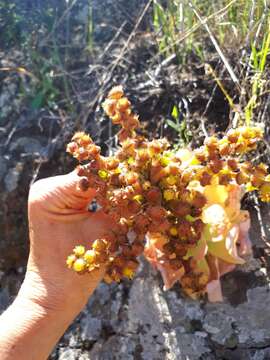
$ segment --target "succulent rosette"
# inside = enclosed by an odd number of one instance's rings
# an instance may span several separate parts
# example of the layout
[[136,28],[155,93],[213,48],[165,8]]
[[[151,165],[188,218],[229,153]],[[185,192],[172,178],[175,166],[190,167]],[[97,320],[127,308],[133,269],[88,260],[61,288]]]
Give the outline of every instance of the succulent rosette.
[[262,201],[270,201],[270,178],[265,164],[253,164],[245,158],[248,153],[256,149],[257,142],[264,136],[259,127],[243,127],[231,130],[221,138],[213,136],[206,139],[203,146],[194,150],[186,149],[172,150],[166,139],[148,140],[137,132],[140,124],[138,115],[134,114],[121,86],[112,89],[104,103],[103,108],[114,124],[120,125],[121,129],[118,135],[120,146],[114,156],[104,157],[89,135],[82,132],[76,133],[66,148],[81,164],[76,170],[81,178],[79,186],[83,191],[90,187],[96,189],[96,201],[109,217],[112,224],[111,231],[106,233],[87,248],[78,245],[67,259],[67,265],[80,274],[91,271],[103,264],[108,268],[104,280],[108,282],[119,281],[123,278],[132,278],[139,264],[138,258],[143,255],[161,272],[166,290],[179,281],[185,293],[195,299],[207,293],[210,301],[222,301],[220,277],[245,262],[244,257],[252,252],[248,236],[250,221],[248,212],[241,210],[241,200],[246,191],[257,191]]

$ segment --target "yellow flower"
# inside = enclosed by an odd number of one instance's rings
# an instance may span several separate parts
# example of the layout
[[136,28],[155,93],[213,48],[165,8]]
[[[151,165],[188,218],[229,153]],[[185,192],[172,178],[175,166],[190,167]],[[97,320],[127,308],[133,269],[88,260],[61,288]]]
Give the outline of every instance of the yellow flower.
[[73,264],[73,267],[74,271],[79,272],[81,272],[85,270],[86,268],[86,264],[85,260],[84,260],[80,258],[81,259],[77,259]]
[[103,180],[106,180],[107,179],[109,175],[107,171],[105,170],[99,170],[98,173],[99,177]]
[[135,159],[133,157],[129,157],[127,161],[128,164],[131,165],[135,163]]
[[251,192],[255,190],[258,190],[258,188],[252,185],[251,182],[249,182],[245,185],[247,186],[245,187],[247,192]]
[[67,263],[68,268],[72,268],[73,264],[76,260],[77,259],[75,255],[74,254],[69,256],[68,257],[66,261],[66,265]]
[[243,127],[239,128],[241,135],[246,139],[262,138],[263,134],[263,131],[258,127]]
[[166,183],[170,186],[172,186],[176,184],[177,182],[177,177],[172,175],[168,176],[166,179]]
[[134,272],[133,270],[127,267],[126,266],[123,270],[123,275],[128,278],[131,279],[133,278],[135,273]]
[[132,199],[140,204],[142,203],[144,199],[142,195],[136,195],[133,197],[134,198]]
[[163,196],[166,201],[174,200],[176,198],[176,194],[174,190],[170,189],[166,189],[165,191],[164,189]]
[[171,235],[173,236],[177,236],[178,232],[177,228],[174,226],[169,229],[171,230],[169,230]]
[[163,167],[167,167],[165,166],[169,165],[170,161],[171,161],[169,157],[167,156],[163,156],[160,158],[160,162]]
[[90,264],[94,262],[96,257],[95,251],[93,250],[88,250],[84,255],[84,260],[88,263]]
[[200,165],[200,161],[195,157],[197,156],[193,156],[190,161],[190,165]]
[[79,257],[84,255],[85,251],[85,247],[81,245],[77,246],[76,246],[73,251],[74,254]]
[[259,192],[260,198],[262,201],[266,202],[270,202],[270,182],[265,182],[260,188]]

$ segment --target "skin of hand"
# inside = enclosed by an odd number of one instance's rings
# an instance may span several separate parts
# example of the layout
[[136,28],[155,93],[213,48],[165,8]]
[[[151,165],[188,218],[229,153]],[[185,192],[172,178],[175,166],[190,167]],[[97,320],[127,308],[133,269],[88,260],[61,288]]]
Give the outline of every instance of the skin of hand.
[[30,252],[25,279],[17,297],[13,303],[0,318],[0,360],[18,359],[23,360],[42,360],[47,358],[58,340],[72,321],[82,309],[90,296],[103,277],[106,268],[101,268],[91,273],[80,276],[66,267],[66,259],[76,245],[83,245],[89,247],[92,242],[103,235],[110,226],[109,218],[101,211],[92,214],[87,210],[89,202],[95,197],[95,192],[92,188],[85,191],[79,190],[78,183],[80,179],[75,171],[69,174],[53,177],[37,181],[30,189],[28,204],[28,211],[30,242]]
[[28,293],[34,287],[33,299],[40,302],[49,308],[77,307],[80,309],[103,277],[105,268],[102,268],[90,274],[79,275],[67,268],[65,263],[67,256],[71,254],[73,248],[77,245],[83,245],[88,249],[93,241],[103,235],[110,226],[108,219],[102,211],[91,213],[87,209],[90,202],[96,194],[92,188],[85,191],[80,190],[78,186],[79,178],[75,171],[67,175],[58,176],[37,181],[30,189],[28,205],[28,209],[30,240],[30,252],[25,281]]

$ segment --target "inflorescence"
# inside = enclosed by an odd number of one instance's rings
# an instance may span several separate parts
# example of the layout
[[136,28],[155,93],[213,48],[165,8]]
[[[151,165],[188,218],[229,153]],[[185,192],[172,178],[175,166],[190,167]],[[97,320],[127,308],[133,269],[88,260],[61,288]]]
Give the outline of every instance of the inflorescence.
[[89,135],[82,132],[76,133],[67,147],[67,151],[82,164],[77,167],[78,175],[82,177],[80,184],[82,191],[93,187],[96,191],[96,201],[110,218],[112,225],[110,232],[104,233],[103,237],[95,240],[87,251],[84,246],[77,245],[67,260],[67,265],[80,274],[94,270],[102,264],[107,268],[104,280],[109,283],[114,281],[119,282],[123,277],[132,278],[139,264],[138,257],[143,254],[156,268],[160,270],[167,288],[179,281],[185,292],[195,299],[208,292],[210,300],[220,300],[220,288],[219,279],[222,274],[231,270],[235,265],[245,263],[241,255],[246,254],[250,248],[248,241],[249,215],[247,211],[242,211],[240,205],[241,198],[246,191],[257,191],[261,201],[270,201],[270,177],[265,164],[254,165],[245,159],[245,154],[255,149],[264,134],[259,127],[243,127],[231,130],[221,139],[215,136],[206,138],[203,146],[193,151],[186,149],[172,150],[166,139],[157,139],[150,141],[136,131],[140,126],[139,117],[132,112],[130,101],[125,96],[121,85],[112,89],[104,103],[103,108],[114,124],[122,126],[117,138],[121,146],[114,156],[104,157]]

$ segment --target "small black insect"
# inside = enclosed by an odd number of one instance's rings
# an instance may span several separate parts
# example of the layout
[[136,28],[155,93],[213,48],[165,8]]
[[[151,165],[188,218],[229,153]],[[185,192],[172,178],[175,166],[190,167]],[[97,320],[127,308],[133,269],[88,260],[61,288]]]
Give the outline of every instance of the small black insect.
[[96,212],[101,209],[101,207],[94,198],[89,205],[88,207],[88,211],[91,212]]

